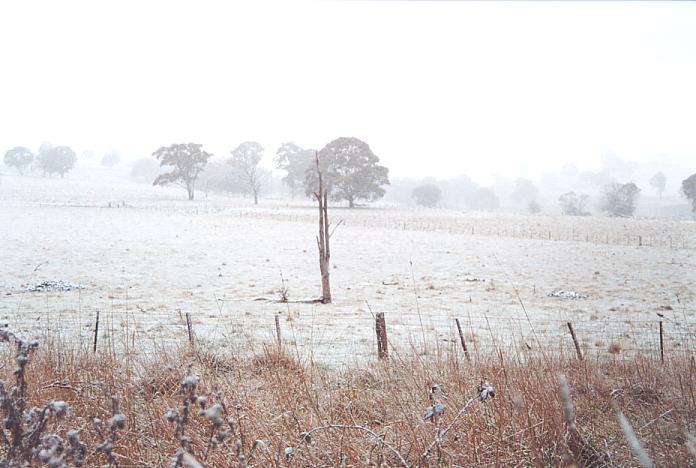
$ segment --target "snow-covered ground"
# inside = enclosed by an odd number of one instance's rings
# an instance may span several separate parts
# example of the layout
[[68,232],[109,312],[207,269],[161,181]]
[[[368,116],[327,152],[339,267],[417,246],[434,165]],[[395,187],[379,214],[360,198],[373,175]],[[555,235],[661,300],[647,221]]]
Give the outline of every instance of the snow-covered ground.
[[[453,319],[459,317],[473,353],[500,350],[509,355],[572,347],[565,321],[572,321],[586,352],[606,354],[610,344],[618,343],[626,353],[635,348],[657,349],[659,312],[664,320],[668,351],[691,348],[696,340],[696,223],[590,218],[529,217],[436,210],[360,209],[330,209],[332,221],[345,220],[332,239],[332,273],[333,305],[281,304],[257,299],[276,296],[284,283],[291,301],[320,295],[315,213],[311,203],[263,200],[257,208],[249,200],[197,193],[198,201],[187,202],[184,190],[148,187],[104,171],[102,175],[48,179],[4,174],[0,188],[0,320],[27,334],[45,334],[91,344],[95,314],[100,310],[102,347],[111,342],[120,347],[186,340],[185,314],[190,312],[198,339],[212,346],[239,348],[275,338],[274,315],[280,314],[284,344],[305,357],[328,363],[350,363],[375,355],[373,313],[385,312],[390,341],[401,348],[412,344],[425,353],[460,345]],[[44,281],[62,281],[82,286],[68,290],[29,292],[26,288]],[[548,296],[561,289],[589,296],[579,299]]]

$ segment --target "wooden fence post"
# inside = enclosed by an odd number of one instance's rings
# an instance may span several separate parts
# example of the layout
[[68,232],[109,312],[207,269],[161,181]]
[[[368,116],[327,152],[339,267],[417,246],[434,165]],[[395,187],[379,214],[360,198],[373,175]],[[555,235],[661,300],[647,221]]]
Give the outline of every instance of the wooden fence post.
[[460,323],[458,318],[455,318],[455,320],[457,327],[460,339],[461,345],[463,349],[467,361],[470,361],[470,356],[468,351],[463,333],[461,328]]
[[571,335],[576,351],[579,360],[583,360],[583,358],[579,343],[571,322],[567,322],[567,325]]
[[659,328],[660,348],[660,352],[661,362],[664,363],[664,352],[663,331],[663,322],[664,321],[660,320],[659,324]]
[[275,315],[275,320],[276,336],[279,349],[280,348],[282,347],[281,331],[280,326],[279,315]]
[[190,345],[193,346],[194,344],[194,337],[192,327],[192,323],[190,313],[186,312],[186,320],[188,333],[188,337]]
[[376,319],[375,328],[377,337],[378,359],[388,359],[388,344],[386,326],[385,318],[383,312],[381,312],[376,314]]
[[96,353],[97,349],[98,338],[99,322],[99,310],[97,310],[96,316],[96,320],[94,334],[93,348],[93,352]]

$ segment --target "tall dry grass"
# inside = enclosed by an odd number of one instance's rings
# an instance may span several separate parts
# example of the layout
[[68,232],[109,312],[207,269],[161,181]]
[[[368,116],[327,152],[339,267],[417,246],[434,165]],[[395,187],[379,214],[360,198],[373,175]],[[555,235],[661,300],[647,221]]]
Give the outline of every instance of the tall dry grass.
[[[43,434],[60,436],[68,447],[69,431],[85,445],[84,466],[380,466],[486,465],[505,466],[634,466],[639,463],[617,417],[620,411],[630,423],[641,447],[656,466],[688,466],[696,461],[688,446],[696,427],[696,363],[687,354],[669,359],[663,364],[650,357],[585,362],[548,354],[544,359],[508,360],[500,354],[468,363],[449,350],[431,355],[393,353],[389,360],[341,370],[305,364],[274,346],[264,346],[235,357],[190,347],[98,353],[48,339],[30,354],[22,376],[26,383],[26,407],[41,406],[50,401],[66,402],[70,409],[66,417],[48,419]],[[3,343],[1,376],[7,388],[16,378],[16,348]],[[495,397],[480,398],[483,382],[495,387]],[[9,445],[0,446],[0,459],[7,459]],[[38,449],[32,456],[32,465],[40,465]],[[54,466],[71,465],[66,457]]]

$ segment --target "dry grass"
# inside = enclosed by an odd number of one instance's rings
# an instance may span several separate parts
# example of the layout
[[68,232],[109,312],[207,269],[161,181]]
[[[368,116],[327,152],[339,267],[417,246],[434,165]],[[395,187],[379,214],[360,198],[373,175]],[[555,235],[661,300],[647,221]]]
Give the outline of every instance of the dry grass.
[[[221,428],[192,410],[184,432],[190,439],[185,457],[179,450],[179,466],[193,466],[189,454],[205,466],[241,466],[440,465],[554,466],[573,463],[588,466],[627,466],[637,464],[615,414],[620,410],[629,420],[639,441],[657,466],[686,466],[694,462],[687,449],[688,434],[696,431],[696,366],[689,356],[669,359],[665,364],[647,357],[589,362],[549,357],[543,360],[507,361],[502,355],[470,364],[446,352],[437,356],[405,357],[396,354],[388,361],[340,371],[304,364],[274,347],[265,347],[244,357],[230,357],[187,347],[121,355],[81,351],[66,344],[42,343],[26,368],[28,407],[59,399],[70,404],[70,417],[50,420],[46,430],[64,437],[68,430],[76,429],[87,450],[86,467],[108,464],[107,456],[94,448],[105,439],[93,426],[94,417],[106,422],[113,416],[112,397],[117,397],[127,422],[115,439],[113,454],[117,466],[168,466],[182,445],[164,414],[182,405],[181,383],[189,368],[201,378],[195,393],[207,396],[207,408],[215,402],[223,406],[224,427],[230,430],[219,444],[211,442]],[[2,380],[13,382],[14,350],[4,344]],[[486,381],[496,388],[496,397],[480,401],[477,388]],[[425,422],[426,408],[437,403],[445,404],[444,413]],[[568,386],[570,400],[563,400],[558,389],[561,373]],[[0,447],[0,460],[8,449]],[[444,392],[432,390],[438,384]]]

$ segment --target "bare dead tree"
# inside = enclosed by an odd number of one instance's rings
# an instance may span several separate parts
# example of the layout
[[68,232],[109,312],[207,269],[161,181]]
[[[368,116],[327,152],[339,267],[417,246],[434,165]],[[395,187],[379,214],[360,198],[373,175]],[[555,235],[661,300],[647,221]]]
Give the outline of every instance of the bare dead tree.
[[321,276],[322,292],[321,302],[325,304],[331,303],[330,278],[330,271],[329,267],[330,255],[330,238],[328,212],[328,190],[325,186],[319,163],[318,153],[315,151],[315,161],[318,178],[318,191],[314,192],[314,196],[318,202],[319,214],[319,234],[317,238],[317,242],[319,253],[319,263]]

